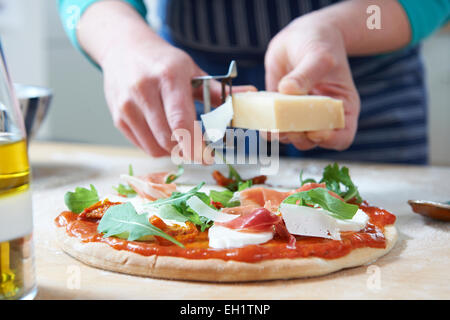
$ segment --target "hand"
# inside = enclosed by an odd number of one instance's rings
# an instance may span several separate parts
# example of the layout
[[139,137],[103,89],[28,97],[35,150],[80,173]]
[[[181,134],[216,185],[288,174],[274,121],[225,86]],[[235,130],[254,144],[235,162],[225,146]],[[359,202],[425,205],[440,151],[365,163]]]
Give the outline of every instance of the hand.
[[322,16],[313,13],[296,19],[275,36],[271,41],[265,56],[266,82],[267,91],[277,91],[288,94],[304,95],[308,94],[329,96],[343,100],[345,115],[345,128],[337,130],[313,131],[297,133],[280,133],[280,142],[291,143],[299,150],[307,150],[318,146],[330,149],[343,150],[349,147],[353,141],[357,128],[357,123],[360,107],[360,100],[351,75],[343,38],[339,31],[327,22]]
[[[139,44],[132,42],[112,49],[101,62],[104,74],[104,87],[106,99],[112,115],[115,126],[120,130],[136,145],[152,156],[157,157],[169,155],[174,147],[178,144],[185,160],[193,160],[197,163],[205,162],[203,153],[204,143],[201,139],[201,128],[195,123],[196,117],[194,98],[202,100],[202,88],[193,89],[191,85],[191,78],[205,74],[186,53],[170,45],[161,39],[156,41],[154,40],[147,43]],[[212,105],[221,105],[221,84],[213,80],[210,84]],[[234,92],[248,90],[252,87],[234,87]],[[187,131],[190,137],[189,141],[182,137]]]
[[[205,74],[186,53],[172,46],[157,35],[135,9],[123,1],[97,1],[86,10],[77,26],[77,35],[81,48],[103,69],[105,96],[115,125],[136,145],[152,156],[158,157],[181,152],[184,159],[198,163],[211,163],[210,150],[205,150],[200,128],[196,123],[196,114],[194,106],[194,98],[202,99],[202,88],[192,89],[191,78]],[[212,106],[221,104],[221,85],[216,81],[210,81],[211,100]],[[247,86],[233,88],[233,92],[249,90]]]

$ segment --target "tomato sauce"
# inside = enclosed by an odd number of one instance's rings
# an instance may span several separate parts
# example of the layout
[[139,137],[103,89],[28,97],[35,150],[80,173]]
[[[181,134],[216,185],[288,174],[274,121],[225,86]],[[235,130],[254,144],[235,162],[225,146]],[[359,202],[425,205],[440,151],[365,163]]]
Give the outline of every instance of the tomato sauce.
[[83,242],[96,242],[105,243],[117,250],[127,250],[145,256],[155,255],[180,257],[190,259],[212,259],[231,260],[245,262],[255,262],[273,259],[310,257],[316,257],[328,259],[333,259],[345,256],[354,249],[366,247],[375,248],[385,248],[386,240],[383,233],[384,226],[394,224],[396,217],[385,210],[363,203],[360,207],[370,218],[366,228],[358,232],[341,232],[341,240],[336,240],[313,237],[296,236],[296,243],[295,248],[290,247],[287,239],[275,238],[263,244],[230,249],[219,249],[209,248],[208,235],[207,231],[198,233],[194,241],[190,240],[183,243],[185,248],[166,242],[148,242],[130,241],[113,237],[104,238],[97,230],[98,221],[84,219],[80,219],[78,215],[69,211],[62,212],[55,220],[56,226],[65,228],[67,233]]

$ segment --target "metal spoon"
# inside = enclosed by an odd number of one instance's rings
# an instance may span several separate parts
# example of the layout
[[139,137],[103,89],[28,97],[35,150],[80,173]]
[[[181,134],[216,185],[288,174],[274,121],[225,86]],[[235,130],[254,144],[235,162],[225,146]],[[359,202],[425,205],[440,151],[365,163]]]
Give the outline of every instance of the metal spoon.
[[423,216],[429,217],[433,219],[444,221],[450,221],[450,202],[445,203],[429,201],[419,200],[409,200],[408,203],[412,208],[414,212],[419,214]]

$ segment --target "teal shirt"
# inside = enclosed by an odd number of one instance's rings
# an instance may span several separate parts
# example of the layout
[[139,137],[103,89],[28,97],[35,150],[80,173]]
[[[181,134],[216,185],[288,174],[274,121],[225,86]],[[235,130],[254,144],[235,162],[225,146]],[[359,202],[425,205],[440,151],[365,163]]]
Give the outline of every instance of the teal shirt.
[[450,0],[398,0],[406,12],[410,23],[412,34],[411,45],[415,45],[430,35],[445,24],[450,21]]
[[[450,20],[450,0],[398,0],[403,7],[408,17],[411,27],[412,33],[412,37],[410,45],[415,45],[441,27]],[[82,51],[77,40],[75,26],[79,18],[90,5],[101,0],[58,0],[59,8],[59,13],[65,30],[74,46]],[[121,0],[130,4],[144,17],[147,15],[146,7],[143,0]]]
[[[94,65],[98,66],[82,49],[79,44],[76,33],[76,28],[78,21],[87,8],[94,3],[101,0],[57,0],[58,4],[59,14],[64,28],[72,44],[88,58]],[[147,13],[146,6],[142,0],[120,0],[128,3],[136,9],[144,19]]]

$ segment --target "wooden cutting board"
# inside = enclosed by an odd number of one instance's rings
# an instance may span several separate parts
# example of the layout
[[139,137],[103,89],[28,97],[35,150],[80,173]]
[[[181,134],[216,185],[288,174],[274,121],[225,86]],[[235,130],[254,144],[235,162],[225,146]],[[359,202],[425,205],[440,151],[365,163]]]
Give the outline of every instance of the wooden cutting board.
[[[30,145],[30,155],[33,177],[34,234],[38,291],[37,299],[292,299],[450,299],[450,224],[429,219],[413,213],[407,203],[408,199],[450,200],[450,167],[440,167],[400,166],[352,163],[342,163],[350,168],[351,176],[359,187],[361,195],[370,203],[387,209],[396,215],[399,240],[391,252],[370,265],[348,269],[325,276],[305,279],[228,284],[162,280],[125,275],[97,269],[85,265],[62,252],[56,243],[53,220],[65,207],[63,199],[65,192],[79,186],[95,185],[101,194],[111,193],[111,187],[118,184],[120,174],[127,172],[128,165],[132,164],[136,174],[174,168],[169,159],[151,159],[135,149],[35,142]],[[268,183],[277,187],[293,188],[298,186],[299,170],[304,169],[304,177],[319,177],[328,161],[296,160],[281,159],[279,175],[269,177]],[[213,184],[211,173],[214,167],[187,166],[180,183],[193,184],[203,181]],[[237,167],[243,178],[259,172],[258,167],[254,166]]]

